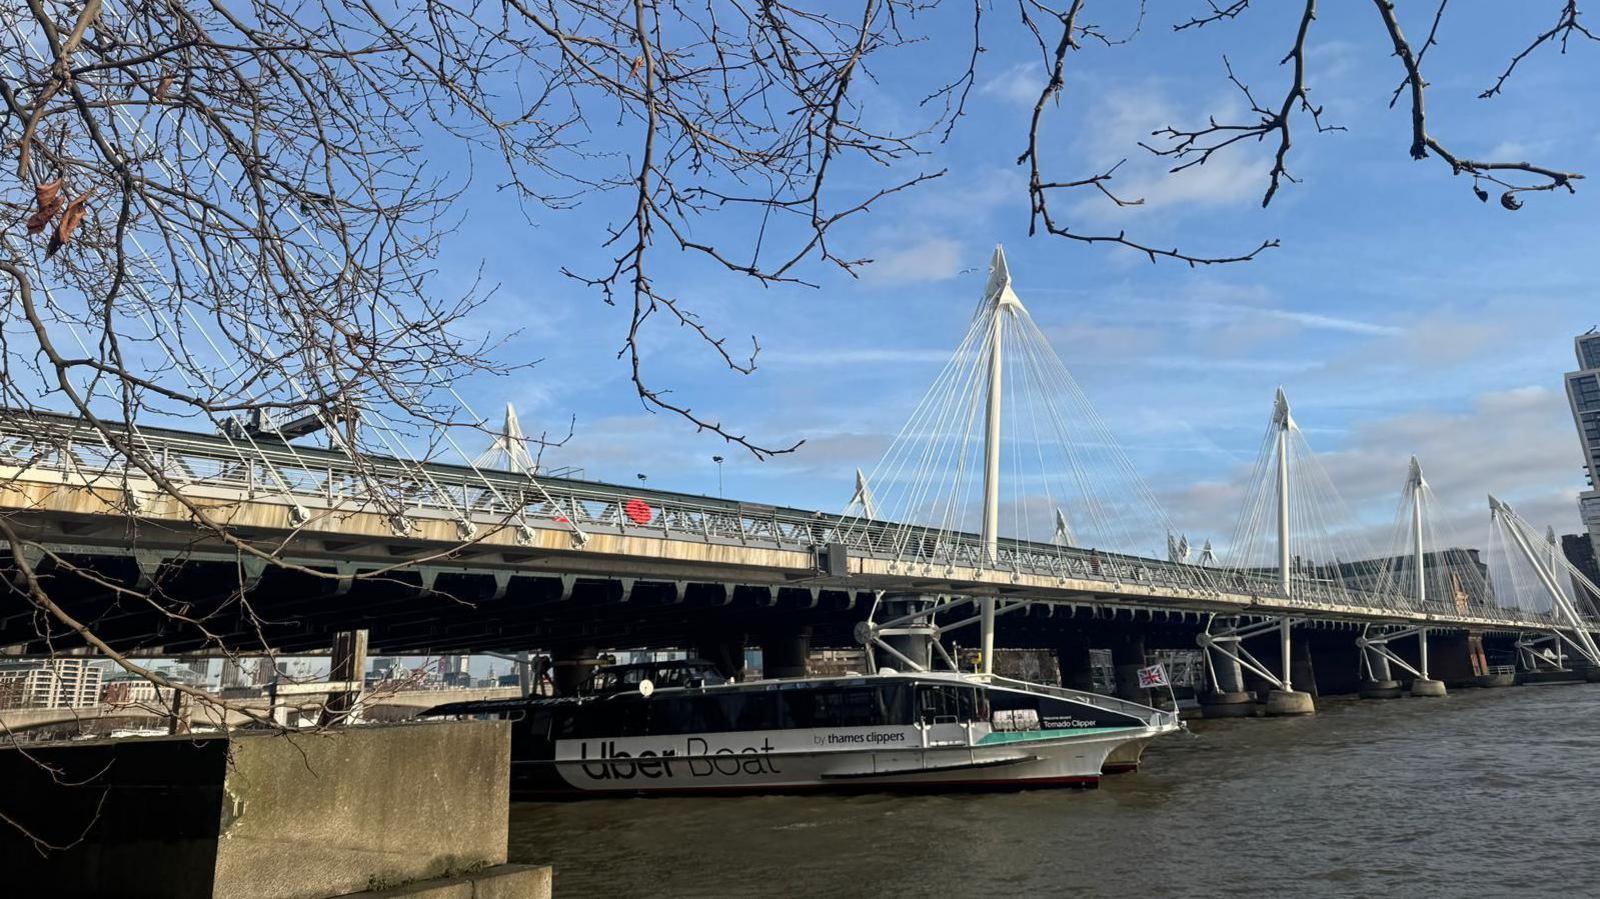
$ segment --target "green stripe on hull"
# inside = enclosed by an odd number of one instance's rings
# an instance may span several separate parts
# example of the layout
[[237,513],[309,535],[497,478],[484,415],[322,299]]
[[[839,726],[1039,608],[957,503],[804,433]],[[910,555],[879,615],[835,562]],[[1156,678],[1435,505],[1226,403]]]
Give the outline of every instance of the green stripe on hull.
[[977,745],[989,745],[1025,742],[1040,742],[1073,737],[1138,729],[1132,726],[1120,726],[1118,727],[1097,727],[1038,730],[1015,732],[997,732],[988,734],[978,741]]

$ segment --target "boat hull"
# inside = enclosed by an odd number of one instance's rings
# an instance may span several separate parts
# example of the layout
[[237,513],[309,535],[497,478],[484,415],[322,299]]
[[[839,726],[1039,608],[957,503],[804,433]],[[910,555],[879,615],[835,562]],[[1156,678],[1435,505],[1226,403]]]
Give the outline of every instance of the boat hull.
[[1008,735],[1004,742],[884,749],[779,750],[768,737],[741,736],[750,746],[716,745],[707,738],[695,738],[689,752],[667,755],[615,745],[595,746],[585,757],[514,763],[513,792],[518,799],[571,798],[588,796],[718,794],[801,792],[873,792],[1024,789],[1065,786],[1096,787],[1109,758],[1130,741],[1142,745],[1157,734],[1153,728],[1117,728],[1079,735],[1030,738],[1026,735]]

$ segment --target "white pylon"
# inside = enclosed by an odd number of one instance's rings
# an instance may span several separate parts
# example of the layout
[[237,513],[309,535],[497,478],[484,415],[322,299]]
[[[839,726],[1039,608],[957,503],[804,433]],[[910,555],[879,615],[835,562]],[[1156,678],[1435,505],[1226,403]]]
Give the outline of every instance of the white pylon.
[[1069,522],[1065,515],[1064,510],[1058,507],[1055,511],[1055,525],[1052,543],[1057,546],[1068,547],[1073,545],[1075,539]]
[[[1023,307],[1013,288],[1003,247],[996,245],[980,315],[991,306],[988,391],[985,422],[985,468],[982,531],[987,565],[998,563],[1002,399],[1004,334],[1006,318]],[[995,599],[988,596],[981,601],[981,645],[983,674],[992,674],[993,658]]]
[[1292,568],[1290,536],[1289,436],[1294,424],[1285,392],[1281,386],[1276,390],[1273,419],[1273,423],[1277,431],[1276,444],[1277,466],[1279,578],[1280,588],[1285,598],[1291,598],[1291,578]]
[[855,490],[845,511],[846,516],[859,507],[863,517],[869,520],[876,520],[876,507],[873,495],[866,477],[860,468],[856,468]]
[[[1425,566],[1424,509],[1424,493],[1426,485],[1418,460],[1414,454],[1410,460],[1410,465],[1407,489],[1411,494],[1412,504],[1412,531],[1414,547],[1415,585],[1418,611],[1425,611],[1427,598]],[[1425,680],[1430,679],[1429,668],[1428,631],[1427,627],[1417,627],[1419,646],[1420,677]]]
[[1210,540],[1209,539],[1204,542],[1198,560],[1198,564],[1202,566],[1210,566],[1216,564],[1216,555]]
[[[1286,599],[1292,599],[1290,529],[1289,435],[1294,425],[1285,392],[1281,386],[1276,391],[1273,421],[1277,431],[1278,534],[1280,589]],[[1280,647],[1282,667],[1282,690],[1292,692],[1291,657],[1291,620],[1287,614],[1280,619]]]
[[[1515,549],[1530,566],[1551,600],[1553,613],[1571,629],[1569,640],[1583,653],[1592,664],[1600,664],[1600,649],[1589,632],[1590,623],[1584,619],[1567,593],[1560,585],[1559,571],[1564,570],[1570,579],[1591,589],[1599,589],[1565,559],[1547,556],[1536,549],[1537,533],[1520,518],[1510,506],[1489,495],[1492,522],[1499,526],[1504,537],[1508,538],[1508,549]],[[1551,562],[1559,562],[1558,568]]]
[[527,441],[513,404],[508,402],[505,407],[505,416],[502,431],[494,437],[489,447],[473,461],[475,467],[516,472],[529,475],[537,475],[537,465],[527,447]]

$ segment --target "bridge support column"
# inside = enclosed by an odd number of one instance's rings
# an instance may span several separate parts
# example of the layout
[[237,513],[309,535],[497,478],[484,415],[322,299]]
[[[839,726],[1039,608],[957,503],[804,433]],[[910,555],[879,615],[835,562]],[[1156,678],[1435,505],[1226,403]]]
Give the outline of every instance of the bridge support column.
[[[884,635],[884,642],[911,661],[927,670],[934,669],[934,652],[931,641],[939,637],[926,632],[912,633]],[[939,601],[938,597],[928,596],[904,596],[898,599],[886,601],[883,606],[885,618],[890,619],[911,615],[936,605]],[[905,668],[905,663],[888,653],[878,653],[877,665],[898,669]],[[928,624],[927,617],[918,617],[903,626],[913,631]]]
[[551,679],[557,696],[575,696],[588,680],[593,671],[600,663],[596,656],[598,651],[592,647],[563,647],[552,651]]
[[335,636],[331,654],[329,678],[330,682],[354,682],[357,686],[355,690],[335,692],[328,695],[319,722],[324,726],[349,723],[359,704],[362,694],[362,684],[367,661],[368,631],[364,628],[359,630],[339,632]]
[[762,640],[761,647],[763,658],[763,677],[770,678],[805,677],[808,673],[808,660],[812,633],[808,625],[781,634],[770,636]]
[[1092,693],[1095,687],[1090,643],[1087,635],[1082,633],[1070,634],[1057,649],[1057,658],[1060,671],[1060,682],[1063,687]]
[[711,663],[722,677],[732,679],[741,677],[745,666],[745,653],[747,645],[747,637],[741,633],[725,635],[720,638],[698,640],[695,646],[695,655]]
[[[1319,629],[1306,633],[1305,641],[1314,665],[1316,692],[1319,697],[1338,695],[1355,695],[1359,693],[1363,677],[1360,650],[1356,644],[1356,632],[1336,627]],[[1295,678],[1298,683],[1301,676],[1296,672]]]
[[1420,664],[1418,669],[1422,675],[1413,680],[1410,687],[1410,695],[1414,697],[1442,697],[1446,695],[1447,691],[1444,681],[1432,678],[1430,670],[1429,633],[1428,628],[1419,628],[1417,634]]
[[[1265,713],[1270,716],[1295,716],[1314,713],[1315,709],[1314,695],[1309,691],[1294,689],[1296,664],[1293,642],[1291,637],[1293,622],[1288,616],[1281,619],[1279,626],[1279,657],[1283,681],[1282,688],[1269,691],[1265,706]],[[1305,685],[1315,690],[1314,679],[1309,679]]]
[[1483,656],[1481,635],[1459,632],[1436,632],[1430,635],[1430,674],[1452,689],[1467,686],[1475,686],[1482,675],[1487,674],[1487,666]]
[[1197,698],[1203,708],[1203,715],[1207,718],[1246,717],[1254,714],[1253,694],[1246,689],[1242,666],[1237,659],[1213,648],[1206,648],[1204,652],[1212,681],[1211,688],[1201,693]]
[[1363,668],[1365,676],[1360,687],[1360,696],[1365,699],[1391,699],[1400,697],[1402,692],[1401,685],[1392,675],[1389,659],[1375,647],[1363,646],[1361,650],[1364,660]]
[[1146,665],[1145,641],[1142,634],[1130,632],[1118,636],[1112,643],[1112,659],[1115,676],[1117,695],[1121,698],[1146,704],[1150,703],[1150,690],[1139,687],[1139,670]]
[[1307,693],[1314,700],[1320,696],[1319,687],[1308,633],[1302,633],[1300,640],[1294,642],[1291,649],[1291,663],[1292,683],[1298,691]]

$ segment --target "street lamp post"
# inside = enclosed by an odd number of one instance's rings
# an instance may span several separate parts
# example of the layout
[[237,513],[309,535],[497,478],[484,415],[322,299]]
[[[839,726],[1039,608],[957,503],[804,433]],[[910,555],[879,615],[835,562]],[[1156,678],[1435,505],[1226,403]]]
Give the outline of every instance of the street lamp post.
[[711,457],[717,467],[718,481],[718,488],[719,498],[725,498],[724,490],[722,464],[725,458],[720,455],[715,455]]

